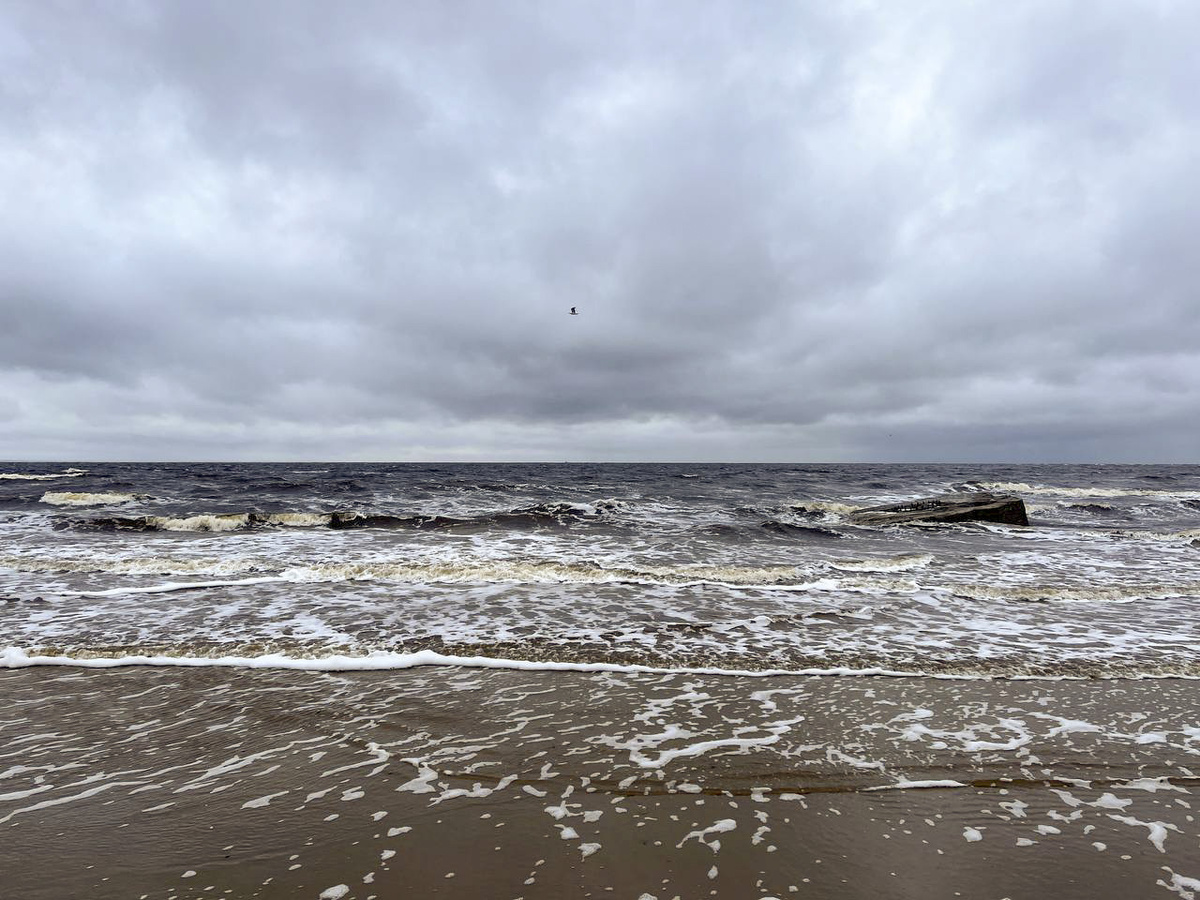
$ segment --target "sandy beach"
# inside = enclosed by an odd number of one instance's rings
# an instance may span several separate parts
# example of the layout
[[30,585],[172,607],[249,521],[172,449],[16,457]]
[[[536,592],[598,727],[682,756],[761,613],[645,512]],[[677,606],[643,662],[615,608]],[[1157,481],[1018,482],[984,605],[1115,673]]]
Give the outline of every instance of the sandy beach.
[[1200,743],[1200,685],[1188,680],[999,681],[920,678],[733,677],[529,672],[429,667],[404,671],[339,673],[133,667],[101,670],[37,667],[0,671],[6,709],[0,721],[0,861],[5,896],[25,898],[346,897],[559,898],[974,897],[1189,897],[1200,878],[1200,831],[1192,812]]

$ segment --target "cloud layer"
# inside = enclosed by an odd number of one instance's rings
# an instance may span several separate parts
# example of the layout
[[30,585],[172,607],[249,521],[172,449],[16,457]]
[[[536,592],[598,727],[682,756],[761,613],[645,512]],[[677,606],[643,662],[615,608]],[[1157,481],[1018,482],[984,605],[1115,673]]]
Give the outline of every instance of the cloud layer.
[[1200,263],[1192,245],[1200,229],[1200,64],[1188,45],[1200,28],[1200,6],[1178,1],[797,4],[186,3],[61,4],[30,0],[0,14],[0,342],[0,458],[189,458],[929,460],[1195,460],[1200,446]]

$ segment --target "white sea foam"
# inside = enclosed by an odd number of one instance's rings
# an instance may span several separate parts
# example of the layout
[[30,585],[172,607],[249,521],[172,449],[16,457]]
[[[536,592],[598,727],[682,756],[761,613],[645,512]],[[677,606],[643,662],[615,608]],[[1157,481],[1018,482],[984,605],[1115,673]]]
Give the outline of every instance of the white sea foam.
[[1033,602],[1094,603],[1129,603],[1140,600],[1156,600],[1200,594],[1200,582],[1181,582],[1172,584],[1136,584],[1109,586],[1091,585],[1076,587],[1066,587],[1055,585],[1014,585],[952,584],[945,586],[947,590],[958,596],[982,600],[1009,600]]
[[708,846],[715,853],[720,851],[721,843],[719,839],[707,839],[709,835],[721,834],[731,832],[737,828],[736,820],[727,818],[718,821],[706,828],[689,832],[676,846],[678,850],[689,840],[694,839]]
[[81,507],[103,505],[114,505],[144,499],[142,496],[128,493],[110,492],[99,492],[95,493],[81,492],[45,492],[39,501],[51,505]]
[[399,563],[368,561],[328,563],[293,567],[284,570],[282,577],[299,582],[316,582],[371,579],[415,583],[471,584],[476,583],[565,584],[636,584],[679,587],[704,585],[746,587],[771,590],[869,589],[860,580],[849,586],[837,580],[811,580],[805,571],[795,566],[744,567],[734,566],[654,566],[624,568],[534,560],[467,560],[422,563]]
[[[131,520],[131,524],[151,530],[204,533],[237,531],[255,525],[302,528],[329,526],[334,516],[330,513],[292,512],[260,513],[243,512],[239,513],[199,513],[188,516],[147,516],[141,519]],[[82,493],[46,492],[41,501],[54,505],[83,506],[114,504],[149,499],[146,495],[115,493]]]
[[257,516],[256,520],[269,525],[289,527],[318,527],[328,525],[332,518],[331,514],[313,513],[270,513]]
[[[674,587],[713,586],[796,592],[817,591],[842,591],[863,592],[912,591],[915,583],[857,578],[827,578],[813,580],[796,566],[749,567],[727,566],[650,566],[636,569],[530,560],[465,560],[398,563],[365,560],[290,566],[269,577],[239,582],[249,584],[273,580],[306,583],[378,580],[414,584],[554,584],[583,585],[628,584]],[[117,574],[232,574],[262,570],[269,565],[261,559],[232,557],[222,560],[202,558],[72,556],[55,559],[29,555],[0,556],[0,566],[31,572],[91,572]],[[166,592],[216,584],[169,583],[157,586],[114,587],[105,591],[77,592],[92,596]]]
[[1119,822],[1133,826],[1140,826],[1148,829],[1148,839],[1160,853],[1165,853],[1165,842],[1168,830],[1179,832],[1179,828],[1173,824],[1159,821],[1145,821],[1132,817],[1113,814],[1108,814],[1109,818]]
[[16,473],[0,473],[0,480],[50,480],[62,478],[78,477],[87,474],[86,470],[70,468],[65,471],[60,473],[40,474]]
[[860,505],[838,501],[816,500],[795,501],[794,506],[809,512],[815,512],[823,514],[827,517],[834,519],[840,519],[864,507]]
[[923,568],[933,561],[933,555],[924,553],[909,553],[896,556],[862,559],[837,559],[830,562],[830,566],[836,569],[854,571],[879,572],[906,571]]
[[902,779],[894,783],[868,787],[863,790],[868,791],[883,791],[917,789],[956,788],[967,787],[965,783],[953,780],[944,779],[940,780],[912,780]]
[[1189,529],[1173,532],[1131,531],[1119,532],[1120,536],[1124,536],[1153,541],[1159,541],[1171,543],[1188,543],[1200,540],[1200,528],[1196,529]]
[[250,516],[247,512],[238,514],[202,514],[183,518],[163,517],[147,517],[147,525],[166,531],[227,532],[247,527],[250,521]]
[[979,482],[980,487],[997,492],[1056,496],[1075,498],[1097,498],[1142,497],[1177,500],[1188,499],[1200,499],[1200,490],[1160,490],[1129,488],[1115,488],[1093,487],[1079,488],[1017,482]]
[[1153,793],[1163,790],[1187,793],[1186,789],[1173,784],[1164,776],[1156,778],[1144,777],[1113,785],[1118,788],[1142,790]]
[[186,582],[170,582],[158,585],[142,586],[125,586],[109,589],[89,591],[62,591],[65,596],[107,597],[128,594],[154,594],[217,587],[230,587],[287,581],[287,579],[277,576],[265,576],[245,579]]
[[[531,559],[499,559],[455,558],[422,562],[396,562],[366,558],[358,560],[287,565],[285,561],[233,555],[216,559],[209,557],[125,557],[107,554],[74,553],[61,556],[26,554],[0,556],[0,566],[24,572],[117,574],[222,575],[268,571],[281,564],[273,579],[298,583],[330,583],[348,581],[377,580],[412,584],[501,584],[636,585],[679,588],[707,586],[790,592],[910,593],[919,587],[915,582],[884,577],[889,572],[923,565],[926,557],[849,561],[844,568],[864,574],[841,577],[815,577],[805,568],[789,565],[762,566],[700,565],[621,567]],[[228,531],[238,529],[245,520],[242,516],[196,517],[207,521],[179,520],[198,526],[181,530]],[[170,584],[161,586],[115,587],[106,592],[86,592],[95,596],[137,592],[166,592],[183,589],[188,585]],[[872,566],[882,577],[871,578]]]
[[[256,558],[231,556],[222,558],[206,557],[123,557],[104,554],[76,554],[68,556],[48,557],[22,554],[0,556],[0,567],[27,573],[84,573],[130,575],[195,575],[228,576],[262,570],[269,567],[265,561]],[[115,593],[123,593],[120,588]]]
[[1090,806],[1102,809],[1112,809],[1122,811],[1134,801],[1128,798],[1118,798],[1110,792],[1104,792],[1100,798],[1088,804]]
[[[689,674],[764,678],[787,675],[929,677],[944,680],[991,680],[984,676],[938,673],[911,672],[874,667],[859,668],[844,667],[750,670],[709,667],[658,667],[634,664],[567,662],[445,655],[426,650],[409,653],[372,652],[359,656],[336,654],[312,658],[291,656],[275,653],[252,657],[222,656],[160,656],[133,655],[110,657],[88,657],[30,654],[20,647],[10,646],[0,652],[0,668],[13,668],[53,665],[93,668],[110,668],[126,666],[203,667],[286,669],[313,671],[397,670],[427,666],[452,666],[532,671],[604,672],[638,674]],[[1064,676],[1056,676],[1045,680],[1065,680]]]
[[1200,891],[1200,879],[1181,875],[1169,867],[1163,865],[1162,869],[1170,875],[1171,879],[1170,884],[1158,878],[1156,884],[1165,888],[1171,892],[1177,894],[1184,900],[1196,900],[1197,895]]
[[[667,741],[692,737],[691,733],[676,726],[668,726],[663,732],[652,735],[639,735],[628,743],[613,742],[612,746],[629,748],[631,762],[648,769],[659,769],[678,758],[698,756],[716,749],[739,748],[744,751],[750,747],[774,744],[795,724],[805,719],[801,716],[790,720],[750,727],[735,729],[735,737],[701,741],[675,748],[661,750],[654,756],[648,756],[642,751],[649,747],[657,748]],[[769,731],[769,735],[758,737],[746,737],[740,736],[753,731]]]

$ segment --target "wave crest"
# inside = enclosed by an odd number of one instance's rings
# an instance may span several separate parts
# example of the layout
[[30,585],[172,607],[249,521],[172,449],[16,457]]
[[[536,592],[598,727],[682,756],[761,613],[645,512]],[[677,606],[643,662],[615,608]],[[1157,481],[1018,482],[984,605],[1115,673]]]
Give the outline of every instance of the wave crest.
[[859,505],[838,501],[814,500],[806,500],[802,503],[794,503],[791,508],[793,513],[810,518],[827,518],[840,519],[864,507]]
[[113,505],[147,499],[144,495],[114,492],[47,492],[40,498],[40,502],[52,505],[77,507],[101,505]]
[[421,666],[449,666],[550,671],[705,674],[750,677],[791,675],[927,677],[953,680],[1009,678],[1031,679],[1200,678],[1200,665],[1192,660],[1116,663],[1109,661],[1076,660],[1052,662],[1007,659],[894,657],[866,652],[819,655],[797,654],[785,657],[711,653],[658,654],[633,648],[593,647],[535,642],[511,642],[450,644],[431,636],[384,649],[320,641],[194,642],[174,644],[80,647],[41,646],[0,648],[0,669],[56,665],[104,668],[135,665],[197,667],[265,668],[333,671],[405,669]]
[[64,478],[78,477],[87,474],[87,470],[73,468],[69,468],[63,472],[59,473],[33,474],[34,473],[0,473],[0,480],[50,480]]
[[1019,482],[985,482],[972,482],[969,486],[973,488],[980,488],[1001,493],[1009,493],[1043,495],[1072,498],[1100,498],[1145,497],[1186,501],[1200,499],[1200,490],[1159,490],[1132,488],[1109,488],[1099,487],[1077,488]]
[[[547,503],[472,516],[452,516],[436,514],[401,515],[351,511],[317,512],[272,512],[204,513],[176,516],[98,517],[70,521],[67,525],[86,530],[182,531],[187,532],[233,532],[259,527],[326,527],[336,529],[372,528],[461,529],[500,525],[521,527],[564,526],[581,522],[611,522],[624,505],[620,500],[602,500],[591,503]],[[79,495],[79,497],[125,497],[138,500],[137,495]],[[101,501],[73,502],[58,498],[63,505],[90,505]],[[69,497],[64,493],[55,498]]]

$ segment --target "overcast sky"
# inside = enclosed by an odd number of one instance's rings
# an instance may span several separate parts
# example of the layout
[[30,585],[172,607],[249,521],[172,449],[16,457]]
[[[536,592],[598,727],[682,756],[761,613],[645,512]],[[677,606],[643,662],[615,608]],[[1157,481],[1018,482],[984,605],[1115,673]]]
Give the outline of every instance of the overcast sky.
[[7,0],[0,16],[0,459],[104,459],[1200,461],[1200,5],[1190,0],[879,0],[875,2],[264,2],[59,2]]

